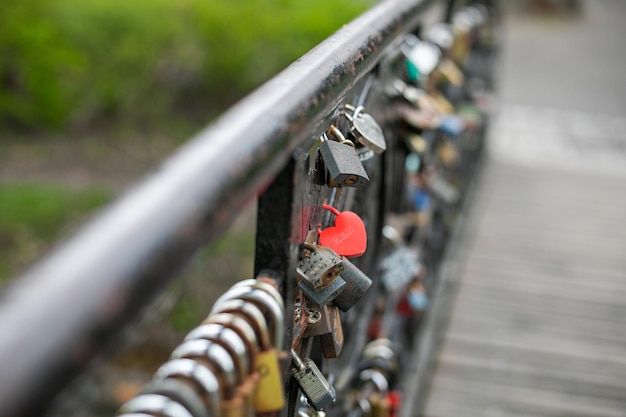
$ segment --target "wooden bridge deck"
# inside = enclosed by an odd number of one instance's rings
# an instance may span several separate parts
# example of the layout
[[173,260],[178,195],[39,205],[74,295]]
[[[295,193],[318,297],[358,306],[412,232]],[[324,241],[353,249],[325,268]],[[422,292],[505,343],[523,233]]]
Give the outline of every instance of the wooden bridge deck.
[[[424,379],[420,381],[422,394],[413,413],[428,417],[564,416],[599,417],[626,416],[626,118],[625,45],[620,41],[626,34],[621,18],[626,11],[626,3],[604,0],[583,2],[584,16],[580,19],[544,21],[508,20],[504,45],[499,107],[491,133],[489,159],[476,189],[464,231],[444,270],[442,295],[448,306],[431,316],[419,345],[433,366],[417,365]],[[424,352],[430,343],[432,353]]]
[[601,177],[530,168],[505,166],[494,162],[488,169],[479,191],[479,208],[469,220],[477,225],[466,238],[469,245],[463,255],[458,285],[449,323],[438,358],[428,400],[423,415],[435,417],[464,416],[626,416],[626,221],[626,179]]

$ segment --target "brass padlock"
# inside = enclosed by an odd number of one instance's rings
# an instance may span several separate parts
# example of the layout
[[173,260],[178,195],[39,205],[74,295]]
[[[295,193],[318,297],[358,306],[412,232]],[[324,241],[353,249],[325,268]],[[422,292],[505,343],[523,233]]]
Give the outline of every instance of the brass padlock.
[[[346,139],[335,126],[331,126],[328,131],[322,136],[323,140],[320,144],[318,149],[324,163],[328,175],[326,183],[331,187],[357,187],[369,183],[369,178],[365,169],[356,151],[354,143]],[[336,139],[336,141],[329,138],[329,133],[332,138]]]
[[228,311],[234,314],[241,314],[252,326],[255,330],[258,344],[258,352],[256,358],[256,370],[259,375],[259,379],[256,385],[253,400],[254,408],[257,413],[280,411],[285,405],[284,391],[281,376],[278,351],[281,349],[284,332],[283,306],[278,304],[276,299],[259,289],[240,287],[227,292],[215,305],[212,312]]
[[369,398],[370,405],[371,409],[371,417],[389,417],[389,414],[391,407],[386,395],[378,393],[373,393]]

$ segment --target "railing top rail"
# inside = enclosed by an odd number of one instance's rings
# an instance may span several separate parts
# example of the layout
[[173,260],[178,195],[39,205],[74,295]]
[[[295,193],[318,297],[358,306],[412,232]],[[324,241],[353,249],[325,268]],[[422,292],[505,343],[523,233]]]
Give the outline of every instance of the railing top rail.
[[0,302],[0,387],[0,415],[35,415],[72,378],[127,319],[176,273],[198,248],[216,238],[236,217],[238,209],[268,185],[290,158],[295,148],[305,140],[315,135],[317,127],[342,98],[379,62],[387,48],[402,35],[416,27],[424,8],[435,1],[425,0],[383,1],[343,28],[233,107],[213,124],[202,131],[144,180],[107,208],[74,236],[29,270],[2,294]]

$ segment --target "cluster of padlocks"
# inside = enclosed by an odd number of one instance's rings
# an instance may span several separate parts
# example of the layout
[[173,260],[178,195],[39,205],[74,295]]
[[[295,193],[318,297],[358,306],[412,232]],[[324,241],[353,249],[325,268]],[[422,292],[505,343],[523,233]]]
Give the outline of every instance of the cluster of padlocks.
[[[428,306],[429,286],[424,277],[433,271],[446,236],[452,228],[451,216],[457,212],[470,171],[480,150],[484,130],[485,92],[489,86],[487,50],[493,46],[493,11],[482,4],[457,10],[449,23],[432,25],[421,39],[411,33],[385,63],[381,63],[376,85],[366,84],[361,95],[338,106],[332,123],[308,150],[310,179],[330,193],[315,213],[325,219],[306,233],[295,272],[294,300],[287,300],[268,276],[239,282],[218,299],[206,321],[191,331],[141,394],[121,406],[120,417],[192,417],[241,416],[276,413],[290,405],[289,416],[345,415],[375,417],[394,417],[400,404],[397,383],[418,322],[404,319],[421,314]],[[342,187],[357,192],[370,182],[368,166],[385,152],[400,155],[398,167],[402,188],[392,195],[391,211],[403,215],[395,224],[388,224],[382,231],[386,244],[380,245],[375,267],[363,272],[357,258],[366,253],[369,229],[356,212],[335,208],[345,204],[348,193],[341,193]],[[363,106],[377,90],[384,106],[388,110],[368,113]],[[365,340],[361,345],[353,341],[347,360],[341,355],[345,342],[344,327],[349,328],[352,339]],[[371,287],[376,295],[368,298],[369,309],[360,302]],[[285,305],[293,307],[293,317],[285,313]],[[336,360],[329,367],[321,366],[327,360]],[[355,338],[354,332],[368,333]],[[284,340],[287,328],[291,339]],[[378,120],[371,114],[382,114]],[[293,396],[294,389],[302,394]]]
[[284,331],[284,304],[282,296],[270,279],[259,278],[239,282],[217,300],[210,314],[200,325],[189,332],[182,343],[173,352],[170,359],[157,370],[152,381],[143,391],[120,408],[118,415],[126,417],[153,416],[185,417],[248,416],[282,410],[285,404],[281,367],[285,360],[281,354]]

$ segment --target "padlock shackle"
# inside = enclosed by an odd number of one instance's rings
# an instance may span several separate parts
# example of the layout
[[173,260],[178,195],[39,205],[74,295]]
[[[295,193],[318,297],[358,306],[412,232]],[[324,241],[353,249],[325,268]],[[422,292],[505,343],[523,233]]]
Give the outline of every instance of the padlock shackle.
[[261,309],[254,304],[237,298],[233,298],[224,300],[218,304],[215,305],[210,314],[221,312],[227,312],[241,315],[253,327],[256,336],[255,338],[259,349],[264,351],[272,347],[270,339],[270,334],[265,317]]
[[355,148],[355,144],[350,140],[346,139],[342,132],[335,126],[334,125],[330,125],[326,133],[332,135],[335,139],[335,140],[341,144],[347,145],[353,148]]
[[253,372],[244,340],[236,331],[219,323],[208,323],[197,327],[187,334],[184,341],[199,339],[209,340],[220,344],[228,350],[234,360],[238,373],[238,380],[241,382],[246,378],[247,374]]
[[282,350],[284,334],[284,306],[282,302],[282,298],[280,298],[280,303],[273,297],[263,290],[246,286],[240,286],[232,288],[216,301],[214,309],[226,302],[232,300],[240,300],[249,301],[256,305],[260,304],[270,317],[268,326],[266,322],[266,325],[269,329],[270,337],[273,341],[274,347],[279,350]]
[[164,379],[172,377],[183,377],[195,383],[202,390],[202,394],[206,399],[209,409],[213,415],[219,415],[219,412],[222,399],[219,383],[217,378],[210,369],[199,363],[190,359],[183,358],[171,360],[162,365],[156,372],[154,376],[155,379]]
[[336,216],[338,216],[340,213],[336,208],[332,206],[325,203],[322,206],[322,208],[331,212]]
[[210,315],[203,321],[202,325],[211,324],[219,324],[234,331],[244,342],[246,346],[246,352],[248,355],[248,361],[249,365],[248,370],[249,374],[254,373],[255,367],[256,357],[258,353],[258,343],[255,331],[251,324],[246,320],[237,315],[226,312],[221,312],[219,313]]
[[171,359],[180,359],[182,358],[206,360],[219,369],[227,386],[221,388],[227,393],[224,399],[231,399],[238,382],[238,376],[235,367],[234,361],[229,352],[219,344],[205,339],[194,339],[185,341],[174,350],[171,355]]
[[265,292],[271,296],[281,308],[284,314],[284,302],[283,298],[281,294],[275,287],[270,284],[266,282],[260,281],[256,279],[248,279],[239,282],[233,285],[232,289],[242,287],[251,288],[261,290]]
[[150,417],[156,414],[168,417],[193,417],[192,413],[182,405],[176,401],[162,394],[156,394],[148,393],[136,396],[124,404],[119,411],[124,417],[135,416],[145,416]]
[[249,291],[241,294],[236,298],[242,300],[249,301],[255,304],[260,304],[263,306],[269,317],[269,325],[270,337],[273,341],[274,347],[278,350],[282,350],[282,347],[284,335],[284,312],[281,305],[280,305],[268,294],[264,291],[253,288],[245,288]]
[[296,366],[298,370],[304,370],[306,366],[296,351],[292,348],[291,351],[291,357],[292,361]]

